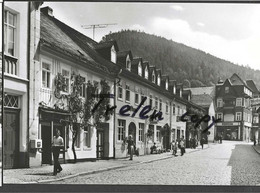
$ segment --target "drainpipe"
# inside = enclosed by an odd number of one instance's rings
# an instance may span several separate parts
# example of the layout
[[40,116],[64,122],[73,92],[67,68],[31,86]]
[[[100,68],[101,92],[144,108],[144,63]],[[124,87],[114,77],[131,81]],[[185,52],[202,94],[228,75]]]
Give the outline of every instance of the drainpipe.
[[28,2],[28,18],[27,35],[28,33],[27,48],[27,78],[29,81],[27,83],[27,129],[27,139],[26,143],[27,143],[28,162],[28,168],[30,164],[29,161],[29,141],[30,143],[29,134],[29,125],[30,118],[29,120],[30,112],[29,114],[30,103],[29,105],[30,97],[29,87],[30,83],[30,45],[31,37],[30,39],[31,34],[30,30],[31,24],[31,17],[30,19],[31,13],[31,2]]
[[[113,120],[114,118],[113,134],[113,157],[115,160],[115,149],[116,151],[115,146],[115,141],[116,133],[115,135],[116,120],[116,108],[114,111],[114,115]],[[116,106],[116,79],[115,77],[114,84],[114,106]]]

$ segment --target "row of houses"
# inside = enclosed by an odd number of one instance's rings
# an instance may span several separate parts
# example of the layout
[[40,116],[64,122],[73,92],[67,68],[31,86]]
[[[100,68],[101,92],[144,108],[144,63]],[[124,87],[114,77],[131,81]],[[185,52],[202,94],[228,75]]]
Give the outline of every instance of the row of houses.
[[[182,84],[170,79],[157,68],[141,57],[133,56],[130,50],[120,50],[116,41],[113,40],[99,43],[70,27],[53,16],[53,10],[49,7],[40,8],[44,2],[5,2],[4,13],[4,51],[3,55],[4,67],[4,108],[3,123],[4,155],[3,160],[4,168],[18,168],[38,166],[45,164],[52,164],[51,144],[55,129],[60,129],[65,144],[60,157],[64,163],[72,161],[76,158],[81,161],[89,160],[119,158],[127,156],[127,145],[126,140],[129,135],[133,136],[140,155],[149,154],[151,146],[155,143],[161,150],[168,150],[172,140],[178,140],[184,136],[188,148],[190,138],[195,137],[199,140],[203,136],[209,141],[214,141],[218,132],[214,124],[206,133],[201,132],[213,121],[203,122],[196,127],[196,122],[191,120],[191,116],[195,115],[200,118],[206,115],[216,116],[215,110],[219,110],[215,98],[217,90],[213,87],[195,88],[184,89]],[[181,118],[186,111],[190,113],[183,122]],[[96,104],[100,106],[93,112]]]

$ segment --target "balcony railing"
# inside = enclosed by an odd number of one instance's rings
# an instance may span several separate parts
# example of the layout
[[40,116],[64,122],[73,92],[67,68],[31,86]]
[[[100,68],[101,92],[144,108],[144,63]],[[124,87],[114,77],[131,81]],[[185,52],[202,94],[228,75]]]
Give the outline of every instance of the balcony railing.
[[40,91],[40,102],[44,102],[45,104],[45,105],[49,106],[51,105],[51,101],[53,93],[50,89],[45,88],[41,88]]

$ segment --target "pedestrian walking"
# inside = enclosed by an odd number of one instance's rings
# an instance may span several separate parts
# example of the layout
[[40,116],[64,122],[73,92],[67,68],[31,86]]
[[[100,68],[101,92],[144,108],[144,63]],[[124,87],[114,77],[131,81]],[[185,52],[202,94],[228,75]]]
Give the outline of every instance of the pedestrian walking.
[[180,142],[179,146],[180,144],[181,156],[183,156],[185,152],[185,147],[184,138],[181,138]]
[[200,141],[200,143],[202,147],[203,150],[203,146],[205,142],[205,139],[202,137]]
[[133,160],[134,148],[135,145],[132,135],[129,135],[127,142],[128,144],[128,154],[130,154],[130,160]]
[[253,140],[254,142],[254,146],[256,146],[256,137],[254,135]]
[[173,139],[172,144],[173,155],[176,157],[177,155],[177,141],[176,143]]
[[59,158],[60,150],[64,145],[64,141],[62,137],[61,138],[60,130],[56,129],[56,134],[53,138],[52,147],[54,162],[54,168],[53,175],[58,175],[56,174],[62,171],[62,168],[58,160]]

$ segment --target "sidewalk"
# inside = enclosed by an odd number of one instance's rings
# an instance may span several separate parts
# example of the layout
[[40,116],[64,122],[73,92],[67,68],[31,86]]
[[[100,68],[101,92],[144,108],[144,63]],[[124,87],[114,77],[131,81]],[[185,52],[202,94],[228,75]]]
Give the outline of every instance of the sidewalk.
[[258,143],[255,147],[254,145],[252,146],[257,153],[260,154],[260,145]]
[[[75,164],[62,164],[63,170],[62,172],[57,174],[57,176],[52,176],[53,169],[53,165],[46,165],[39,167],[35,168],[15,169],[4,170],[3,175],[4,175],[3,182],[9,184],[23,184],[40,183],[44,183],[57,181],[81,175],[86,175],[110,170],[115,169],[137,165],[156,161],[166,159],[173,158],[172,153],[170,152],[159,154],[155,154],[140,156],[134,156],[133,162],[129,160],[129,158],[116,159],[106,160],[98,160],[95,162],[79,162]],[[191,153],[202,150],[200,146],[195,149],[191,149],[187,148],[185,153]],[[204,148],[205,150],[214,143],[209,145],[205,145]],[[179,149],[177,154],[180,154]]]

